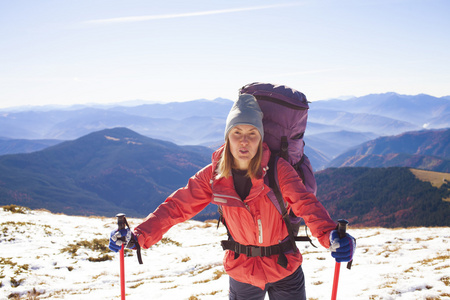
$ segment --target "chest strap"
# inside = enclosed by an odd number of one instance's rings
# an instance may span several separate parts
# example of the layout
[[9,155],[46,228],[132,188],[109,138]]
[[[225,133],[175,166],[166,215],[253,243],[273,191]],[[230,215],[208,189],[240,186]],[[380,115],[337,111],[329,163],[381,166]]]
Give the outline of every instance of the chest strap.
[[265,247],[261,246],[243,245],[239,243],[232,240],[225,240],[221,241],[221,243],[223,250],[230,250],[234,252],[238,255],[240,254],[244,254],[248,257],[266,257],[274,255],[279,255],[277,263],[283,267],[287,269],[287,259],[284,253],[293,252],[291,240],[287,239],[287,240],[279,244],[274,245]]

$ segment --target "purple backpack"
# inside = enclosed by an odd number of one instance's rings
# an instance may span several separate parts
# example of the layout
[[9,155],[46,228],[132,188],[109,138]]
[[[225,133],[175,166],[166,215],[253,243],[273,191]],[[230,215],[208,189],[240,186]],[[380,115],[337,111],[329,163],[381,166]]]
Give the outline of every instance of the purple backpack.
[[308,191],[316,194],[317,188],[316,182],[311,164],[304,152],[304,143],[303,138],[306,128],[309,107],[308,102],[304,94],[298,91],[283,85],[276,85],[268,83],[263,83],[255,82],[242,87],[240,91],[241,94],[251,94],[256,98],[263,113],[264,139],[273,154],[283,158],[291,164],[296,169],[303,181]]
[[301,219],[291,212],[287,214],[285,203],[280,192],[278,184],[276,165],[277,159],[282,158],[289,162],[297,172],[302,180],[307,190],[312,193],[316,194],[317,188],[316,182],[311,164],[304,152],[304,143],[303,138],[306,128],[309,105],[307,100],[304,94],[296,90],[283,85],[277,85],[266,83],[255,82],[244,86],[240,90],[240,94],[250,94],[255,97],[263,113],[264,139],[272,152],[267,179],[273,193],[268,193],[269,197],[280,213],[282,215],[287,227],[292,241],[312,241],[307,237],[297,237]]

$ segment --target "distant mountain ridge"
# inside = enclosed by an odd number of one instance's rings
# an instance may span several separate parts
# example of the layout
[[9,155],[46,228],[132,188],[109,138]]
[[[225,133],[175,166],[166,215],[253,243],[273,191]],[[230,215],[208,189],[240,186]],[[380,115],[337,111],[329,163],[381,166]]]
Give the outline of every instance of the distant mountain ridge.
[[[91,132],[109,128],[126,127],[141,134],[154,138],[170,141],[179,144],[185,144],[196,145],[207,142],[213,142],[218,140],[219,132],[223,135],[225,120],[233,102],[229,100],[218,99],[214,101],[200,100],[176,103],[139,105],[135,107],[115,107],[106,109],[85,107],[80,109],[69,110],[32,111],[10,112],[0,113],[0,136],[17,139],[54,139],[69,140],[78,138]],[[211,134],[215,135],[212,140],[208,139]]]
[[35,152],[62,142],[61,140],[36,140],[14,139],[4,139],[0,138],[0,155],[6,154],[25,153]]
[[359,166],[374,167],[407,166],[428,170],[444,172],[450,172],[450,129],[441,129],[439,130],[424,130],[404,133],[396,136],[381,137],[362,144],[342,154],[330,162],[326,167],[340,167],[351,166],[355,167]]
[[37,152],[22,154],[0,156],[0,204],[5,205],[13,203],[33,208],[45,208],[55,212],[62,212],[68,214],[112,216],[121,211],[132,215],[142,217],[155,209],[170,193],[186,184],[189,177],[209,163],[212,151],[204,147],[178,146],[172,143],[145,137],[125,128],[115,128],[92,133],[75,140],[64,142]]
[[[233,103],[231,100],[218,98],[212,101],[203,99],[185,102],[176,102],[164,104],[123,105],[111,106],[79,107],[68,109],[13,111],[0,111],[0,136],[13,139],[49,139],[72,140],[93,132],[109,128],[125,127],[148,137],[169,141],[181,145],[194,145],[215,146],[223,141],[223,133],[226,117]],[[412,96],[393,93],[374,94],[347,100],[323,100],[310,103],[309,118],[305,138],[306,143],[305,152],[312,158],[312,165],[316,170],[323,169],[327,163],[349,149],[368,140],[381,136],[396,135],[405,132],[426,129],[450,128],[450,99],[446,97],[438,98],[423,94]],[[343,139],[350,142],[342,143]]]
[[336,111],[343,111],[360,114],[362,113],[380,116],[411,123],[423,128],[427,128],[432,124],[431,128],[441,128],[450,127],[448,123],[448,117],[446,124],[433,124],[435,119],[441,116],[448,116],[450,113],[450,103],[448,97],[443,97],[439,98],[424,94],[414,95],[402,95],[390,92],[382,94],[372,94],[347,100],[333,100],[312,102],[312,109],[324,109]]

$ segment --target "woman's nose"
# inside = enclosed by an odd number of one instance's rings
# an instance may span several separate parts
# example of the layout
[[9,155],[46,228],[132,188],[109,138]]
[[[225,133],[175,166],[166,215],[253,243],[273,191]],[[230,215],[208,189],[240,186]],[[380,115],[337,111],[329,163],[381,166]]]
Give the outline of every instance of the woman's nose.
[[242,144],[247,144],[248,143],[248,139],[247,135],[243,135],[241,141]]

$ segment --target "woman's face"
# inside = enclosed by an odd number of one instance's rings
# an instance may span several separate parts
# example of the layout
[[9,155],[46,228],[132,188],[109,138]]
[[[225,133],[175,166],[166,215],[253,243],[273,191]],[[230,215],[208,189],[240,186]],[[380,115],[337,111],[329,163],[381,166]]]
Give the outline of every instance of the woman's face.
[[235,125],[230,131],[228,135],[230,146],[230,151],[234,159],[234,163],[233,168],[236,168],[240,170],[247,170],[251,160],[256,154],[258,150],[261,137],[260,133],[255,126],[251,125]]

